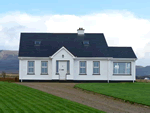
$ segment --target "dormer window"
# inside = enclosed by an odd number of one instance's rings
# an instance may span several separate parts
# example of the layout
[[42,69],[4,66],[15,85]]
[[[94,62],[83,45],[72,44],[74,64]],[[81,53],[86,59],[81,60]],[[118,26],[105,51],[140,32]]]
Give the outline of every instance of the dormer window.
[[41,43],[41,41],[35,41],[35,45],[40,45]]
[[89,41],[83,41],[84,46],[85,45],[89,45]]

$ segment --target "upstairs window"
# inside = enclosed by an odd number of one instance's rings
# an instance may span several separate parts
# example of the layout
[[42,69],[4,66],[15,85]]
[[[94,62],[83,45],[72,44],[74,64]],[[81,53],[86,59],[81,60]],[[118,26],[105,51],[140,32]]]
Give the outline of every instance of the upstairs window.
[[41,43],[41,41],[35,41],[35,45],[40,45]]
[[85,45],[89,45],[89,41],[83,41],[84,46]]

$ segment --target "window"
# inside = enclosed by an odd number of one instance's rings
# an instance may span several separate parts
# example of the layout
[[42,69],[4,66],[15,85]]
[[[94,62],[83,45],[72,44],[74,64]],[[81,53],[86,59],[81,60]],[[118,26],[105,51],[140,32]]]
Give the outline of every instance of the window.
[[100,62],[98,61],[94,61],[93,64],[93,74],[100,74]]
[[89,45],[89,41],[83,41],[84,46],[88,46]]
[[113,73],[116,74],[131,74],[131,63],[127,63],[119,62],[120,63],[114,62],[113,65]]
[[34,74],[34,61],[28,61],[28,74]]
[[67,74],[70,74],[70,61],[67,61]]
[[41,74],[48,74],[48,62],[46,61],[42,61],[41,64]]
[[56,63],[56,74],[59,74],[58,70],[59,66],[59,62],[57,60]]
[[35,41],[35,45],[40,45],[41,43],[41,41]]
[[86,74],[86,61],[80,61],[80,74]]

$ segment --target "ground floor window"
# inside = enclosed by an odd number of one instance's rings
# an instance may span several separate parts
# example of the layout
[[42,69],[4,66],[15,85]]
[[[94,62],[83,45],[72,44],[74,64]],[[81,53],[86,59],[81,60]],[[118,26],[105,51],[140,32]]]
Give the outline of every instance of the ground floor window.
[[80,69],[79,72],[80,70],[80,74],[86,74],[86,61],[80,61]]
[[100,74],[100,62],[98,61],[93,61],[93,74]]
[[34,74],[34,61],[28,61],[28,74]]
[[48,74],[48,62],[46,61],[42,61],[41,64],[41,74]]
[[113,65],[113,74],[131,74],[131,63],[130,62],[126,63],[127,62],[114,62]]

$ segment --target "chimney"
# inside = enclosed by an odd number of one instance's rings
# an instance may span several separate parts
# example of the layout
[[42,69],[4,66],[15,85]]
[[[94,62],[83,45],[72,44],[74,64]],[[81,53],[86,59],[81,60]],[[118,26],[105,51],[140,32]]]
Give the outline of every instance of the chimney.
[[84,29],[83,28],[79,28],[78,30],[77,28],[78,35],[84,35]]

